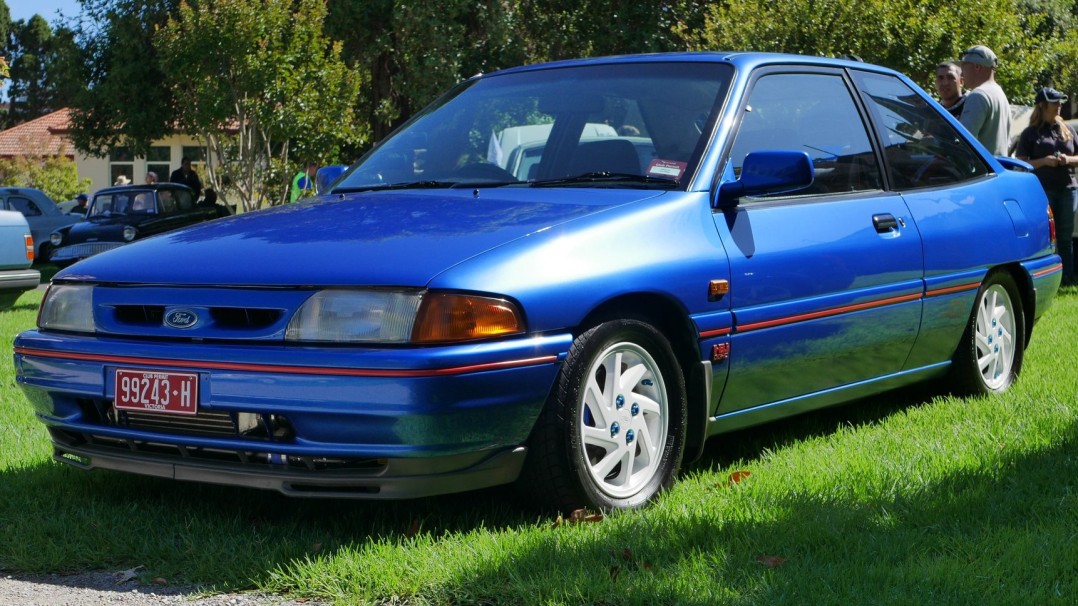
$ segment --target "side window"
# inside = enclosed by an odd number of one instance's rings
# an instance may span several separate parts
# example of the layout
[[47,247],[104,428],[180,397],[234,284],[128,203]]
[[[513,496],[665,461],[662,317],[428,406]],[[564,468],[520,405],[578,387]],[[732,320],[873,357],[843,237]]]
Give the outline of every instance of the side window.
[[176,206],[182,211],[190,210],[195,206],[191,192],[184,190],[175,190]]
[[177,208],[177,204],[172,192],[168,190],[160,190],[158,193],[158,200],[161,214],[171,214],[176,212]]
[[875,117],[883,144],[892,189],[905,190],[947,185],[988,174],[990,170],[978,153],[960,137],[954,127],[919,95],[895,76],[854,72],[854,77],[866,103]]
[[841,76],[828,74],[774,74],[764,76],[756,81],[749,96],[743,120],[732,148],[731,157],[735,174],[739,174],[745,158],[751,152],[769,150],[793,150],[806,152],[812,160],[815,172],[815,181],[810,188],[797,191],[795,195],[818,195],[882,189],[881,173],[866,130],[848,87]]
[[31,199],[20,197],[12,197],[8,200],[14,210],[18,211],[26,217],[36,216],[40,216],[43,214],[37,204],[35,204]]

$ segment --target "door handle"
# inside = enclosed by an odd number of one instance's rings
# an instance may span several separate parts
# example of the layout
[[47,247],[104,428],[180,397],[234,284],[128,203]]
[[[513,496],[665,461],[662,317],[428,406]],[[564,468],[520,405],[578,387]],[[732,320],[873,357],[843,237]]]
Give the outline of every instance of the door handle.
[[875,230],[880,233],[886,233],[897,229],[900,224],[899,220],[889,213],[873,215],[872,219]]

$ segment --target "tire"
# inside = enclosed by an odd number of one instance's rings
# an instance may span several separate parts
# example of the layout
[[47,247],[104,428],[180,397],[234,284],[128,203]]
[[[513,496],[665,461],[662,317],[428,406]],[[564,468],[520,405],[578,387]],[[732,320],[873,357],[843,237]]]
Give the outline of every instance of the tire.
[[1026,327],[1021,298],[1016,284],[1011,276],[1005,273],[998,272],[989,275],[978,291],[975,305],[958,349],[953,360],[952,372],[953,384],[961,393],[972,395],[1002,393],[1017,379],[1023,362],[1026,339]]
[[529,439],[529,452],[518,486],[532,504],[540,503],[566,512],[582,507],[604,510],[640,507],[672,485],[682,459],[686,433],[686,393],[684,376],[669,342],[653,327],[640,321],[623,319],[602,323],[576,338],[560,371],[553,391]]
[[40,263],[48,263],[52,253],[53,247],[50,242],[45,242],[40,245],[38,252],[35,258],[35,262]]

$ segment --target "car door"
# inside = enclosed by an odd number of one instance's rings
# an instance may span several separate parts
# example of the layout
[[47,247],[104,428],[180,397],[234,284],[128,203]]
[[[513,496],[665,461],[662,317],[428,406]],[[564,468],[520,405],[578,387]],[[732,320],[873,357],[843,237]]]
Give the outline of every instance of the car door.
[[1033,219],[1044,214],[1043,200],[1023,200],[1017,191],[1006,191],[989,165],[960,134],[954,124],[899,78],[892,75],[857,71],[851,73],[880,136],[890,188],[900,193],[910,209],[921,235],[925,260],[925,304],[921,334],[906,367],[912,369],[949,361],[965,327],[975,295],[988,264],[1004,263],[1022,256],[1015,243],[1031,237]]
[[731,270],[728,297],[735,319],[730,340],[729,375],[719,403],[719,416],[833,391],[901,371],[917,337],[921,313],[923,266],[920,238],[901,195],[885,191],[880,160],[865,123],[865,114],[844,71],[835,69],[772,70],[754,75],[740,109],[739,125],[727,158],[727,178],[737,174],[747,153],[766,150],[798,150],[810,155],[816,175],[812,187],[789,194],[740,199],[738,205],[715,213],[715,225],[726,244]]

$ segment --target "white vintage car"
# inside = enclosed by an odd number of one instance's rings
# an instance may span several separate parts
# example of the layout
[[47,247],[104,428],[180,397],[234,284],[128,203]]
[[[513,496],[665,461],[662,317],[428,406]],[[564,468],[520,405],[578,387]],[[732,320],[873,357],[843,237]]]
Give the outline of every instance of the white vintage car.
[[40,272],[30,267],[34,259],[34,241],[27,220],[18,211],[0,211],[0,310],[9,309],[23,292],[36,288],[40,282]]

